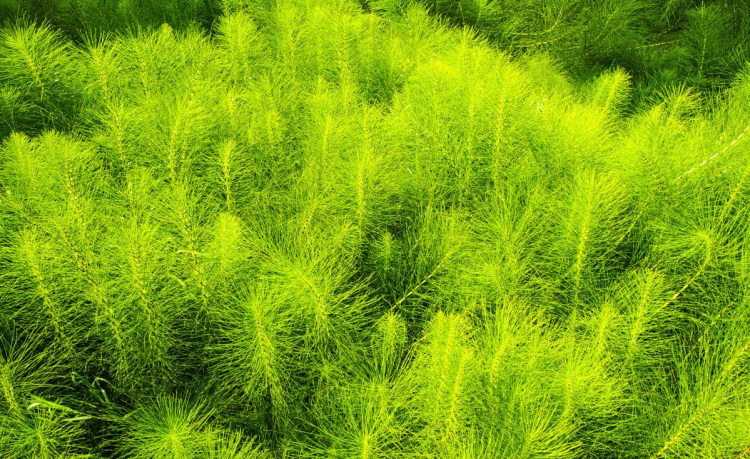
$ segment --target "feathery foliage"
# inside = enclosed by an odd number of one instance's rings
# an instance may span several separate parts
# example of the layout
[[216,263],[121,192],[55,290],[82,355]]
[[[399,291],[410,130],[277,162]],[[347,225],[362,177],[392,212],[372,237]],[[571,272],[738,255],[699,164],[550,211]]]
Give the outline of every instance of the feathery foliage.
[[413,0],[33,1],[0,3],[0,457],[247,458],[294,457],[425,458],[746,457],[750,451],[748,376],[750,324],[750,72],[746,7],[739,2],[678,0],[556,1]]

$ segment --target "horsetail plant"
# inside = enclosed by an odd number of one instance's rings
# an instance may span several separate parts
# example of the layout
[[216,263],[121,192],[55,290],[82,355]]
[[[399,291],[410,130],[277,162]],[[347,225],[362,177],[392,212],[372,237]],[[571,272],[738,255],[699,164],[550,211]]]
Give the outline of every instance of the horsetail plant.
[[648,0],[523,2],[396,0],[237,0],[98,3],[80,0],[0,3],[0,457],[243,458],[298,457],[412,458],[747,457],[750,446],[748,382],[750,265],[748,130],[747,10],[738,3]]

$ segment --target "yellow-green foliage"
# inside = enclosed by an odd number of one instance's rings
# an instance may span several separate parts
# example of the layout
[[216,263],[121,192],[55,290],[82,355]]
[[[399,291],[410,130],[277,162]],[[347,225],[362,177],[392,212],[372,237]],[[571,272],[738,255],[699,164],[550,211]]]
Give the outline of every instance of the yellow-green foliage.
[[[721,30],[744,31],[729,13],[746,14],[741,8],[709,2],[589,1],[230,0],[225,1],[13,2],[22,14],[0,28],[0,457],[254,458],[273,457],[409,458],[740,457],[750,449],[749,373],[750,299],[750,66],[733,74],[745,48],[719,39]],[[653,61],[662,65],[657,77],[639,67]]]

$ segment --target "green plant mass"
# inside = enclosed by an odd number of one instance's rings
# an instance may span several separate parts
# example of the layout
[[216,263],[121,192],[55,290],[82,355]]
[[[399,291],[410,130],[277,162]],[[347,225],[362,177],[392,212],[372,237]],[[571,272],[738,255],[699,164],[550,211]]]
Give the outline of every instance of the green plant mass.
[[673,0],[160,0],[0,0],[0,458],[238,459],[243,458],[750,458],[750,11],[744,2]]

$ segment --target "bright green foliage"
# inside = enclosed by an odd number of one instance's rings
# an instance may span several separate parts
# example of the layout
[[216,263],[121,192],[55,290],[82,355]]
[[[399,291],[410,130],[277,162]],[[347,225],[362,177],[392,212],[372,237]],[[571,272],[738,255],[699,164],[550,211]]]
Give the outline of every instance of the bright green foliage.
[[28,414],[15,416],[0,416],[0,428],[5,433],[0,441],[0,447],[7,458],[25,458],[32,457],[45,458],[68,457],[89,457],[85,453],[86,449],[81,446],[86,432],[81,425],[81,421],[71,417],[61,416],[53,410],[37,407],[30,409]]
[[2,392],[0,403],[0,448],[5,456],[11,458],[23,458],[28,457],[51,458],[63,456],[74,457],[85,452],[84,439],[87,432],[82,424],[89,418],[71,409],[38,397],[50,393],[50,387],[59,375],[60,366],[46,361],[43,350],[45,345],[40,337],[23,333],[4,322],[3,330],[5,334],[0,342],[0,388]]
[[638,89],[638,102],[642,102],[662,86],[684,81],[707,90],[725,86],[748,57],[747,41],[750,33],[747,21],[750,10],[745,2],[677,0],[395,0],[361,0],[364,7],[389,16],[402,16],[411,4],[419,4],[455,25],[472,27],[500,48],[514,53],[543,50],[557,56],[575,76],[587,78],[595,72],[615,66],[624,67],[636,77]]
[[210,26],[220,9],[218,2],[206,0],[173,0],[158,2],[143,0],[120,0],[108,1],[86,0],[4,0],[0,5],[0,20],[5,16],[11,17],[16,14],[22,15],[39,21],[46,20],[73,38],[79,38],[89,32],[100,33],[110,31],[121,31],[131,28],[143,27],[147,28],[156,27],[165,22],[180,29],[196,24]]
[[749,450],[750,254],[750,67],[747,63],[747,12],[740,2],[628,0],[608,1],[225,0],[164,2],[0,1],[0,13],[8,17],[0,31],[0,457],[247,458],[285,457],[404,458],[746,457]]
[[[221,338],[213,347],[215,363],[214,367],[218,375],[217,381],[221,381],[220,388],[228,398],[241,397],[259,410],[265,409],[265,399],[270,400],[270,413],[259,413],[272,418],[272,424],[268,428],[281,427],[289,414],[293,385],[292,374],[295,369],[289,366],[294,357],[294,344],[295,319],[285,307],[283,303],[276,298],[273,291],[267,291],[268,287],[255,287],[253,291],[245,293],[237,302],[228,302],[217,323],[221,333]],[[242,379],[236,380],[237,375]]]
[[161,457],[179,459],[213,457],[228,458],[261,458],[266,456],[250,443],[243,444],[235,433],[212,430],[206,420],[211,414],[202,403],[190,401],[175,397],[158,397],[148,405],[137,408],[124,423],[125,432],[120,446],[119,457],[136,458],[150,458]]
[[[584,170],[577,176],[573,186],[562,191],[568,198],[563,200],[560,218],[560,225],[556,232],[557,246],[552,251],[551,265],[562,268],[558,275],[562,282],[558,289],[566,298],[563,302],[580,308],[585,303],[602,301],[595,297],[602,285],[601,278],[607,278],[609,273],[618,271],[619,266],[617,253],[618,245],[627,235],[628,217],[626,213],[626,197],[624,188],[614,177],[598,176]],[[596,260],[608,260],[600,265]]]
[[7,133],[6,129],[36,132],[45,127],[68,128],[76,122],[81,99],[81,88],[83,82],[74,78],[77,57],[72,46],[62,38],[60,34],[48,26],[32,27],[29,23],[19,22],[7,28],[0,43],[0,73],[3,83],[3,98],[4,116],[10,119],[4,123],[3,134]]
[[420,421],[426,425],[418,435],[424,436],[425,450],[437,449],[441,450],[455,442],[463,435],[470,416],[474,396],[471,392],[476,391],[477,373],[475,366],[474,351],[469,340],[471,332],[465,318],[460,315],[447,315],[439,311],[426,328],[424,348],[417,352],[413,366],[415,374],[408,376],[418,387],[417,396],[414,401]]

